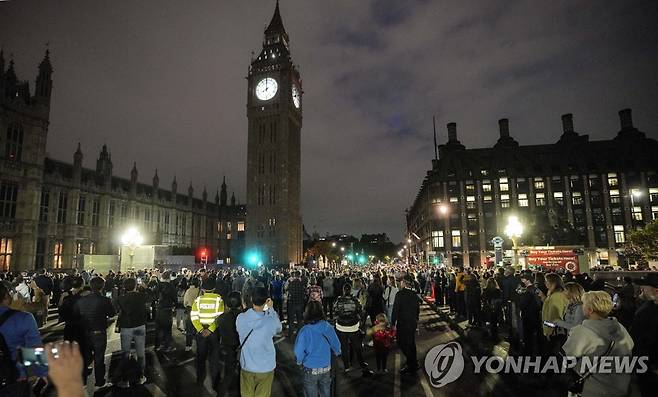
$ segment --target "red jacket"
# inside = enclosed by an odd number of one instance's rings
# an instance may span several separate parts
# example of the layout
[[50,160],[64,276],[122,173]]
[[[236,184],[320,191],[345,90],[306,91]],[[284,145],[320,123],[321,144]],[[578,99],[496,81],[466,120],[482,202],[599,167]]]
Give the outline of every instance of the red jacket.
[[[382,350],[388,350],[391,346],[396,335],[396,331],[388,326],[382,330],[376,331],[373,335],[373,342],[375,349]],[[378,320],[375,325],[379,324]]]

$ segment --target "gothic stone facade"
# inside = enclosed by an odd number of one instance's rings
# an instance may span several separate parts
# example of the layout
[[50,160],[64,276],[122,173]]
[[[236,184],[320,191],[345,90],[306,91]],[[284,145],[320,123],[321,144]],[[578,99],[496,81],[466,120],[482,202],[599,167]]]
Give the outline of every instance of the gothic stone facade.
[[302,88],[300,75],[292,61],[289,49],[289,38],[284,28],[277,4],[273,17],[265,32],[264,44],[259,56],[252,61],[247,77],[248,83],[247,107],[248,125],[247,204],[249,210],[247,216],[247,251],[265,265],[299,263],[302,259],[302,227],[300,211],[300,140],[302,120]]
[[467,149],[459,142],[455,123],[448,124],[448,143],[438,146],[439,155],[425,177],[413,205],[407,212],[407,234],[412,255],[421,261],[433,260],[432,256],[444,256],[450,264],[480,266],[493,249],[491,241],[494,236],[505,237],[504,230],[509,214],[516,214],[525,225],[525,232],[519,243],[523,245],[580,245],[585,247],[591,262],[615,264],[629,232],[658,217],[658,143],[633,126],[630,108],[619,112],[621,128],[612,140],[590,141],[588,136],[575,132],[571,113],[562,116],[563,132],[558,142],[551,144],[521,146],[510,136],[508,119],[499,120],[500,137],[493,148]]
[[244,248],[246,207],[236,204],[234,195],[229,205],[225,181],[215,196],[214,203],[208,202],[205,187],[200,199],[195,198],[191,183],[186,194],[179,194],[175,177],[170,190],[160,189],[157,169],[150,185],[139,183],[136,163],[128,179],[113,176],[111,155],[104,145],[93,169],[84,168],[83,155],[79,145],[70,164],[46,157],[46,147],[53,71],[48,52],[39,67],[35,93],[31,95],[28,83],[17,79],[12,61],[6,71],[4,57],[0,54],[0,270],[27,270],[35,268],[70,268],[79,266],[82,254],[117,254],[119,250],[119,235],[129,226],[136,226],[142,232],[146,244],[174,246],[174,253],[191,254],[202,247],[208,249],[208,260],[211,264],[217,259],[235,263],[241,261]]

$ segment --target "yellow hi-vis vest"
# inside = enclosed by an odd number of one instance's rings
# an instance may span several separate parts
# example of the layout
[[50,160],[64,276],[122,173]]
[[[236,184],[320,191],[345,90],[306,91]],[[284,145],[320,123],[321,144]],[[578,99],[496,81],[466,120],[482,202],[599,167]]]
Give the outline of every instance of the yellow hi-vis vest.
[[224,302],[218,294],[212,293],[203,293],[193,303],[190,314],[192,323],[197,331],[200,331],[205,328],[212,332],[216,331],[216,318],[224,312]]

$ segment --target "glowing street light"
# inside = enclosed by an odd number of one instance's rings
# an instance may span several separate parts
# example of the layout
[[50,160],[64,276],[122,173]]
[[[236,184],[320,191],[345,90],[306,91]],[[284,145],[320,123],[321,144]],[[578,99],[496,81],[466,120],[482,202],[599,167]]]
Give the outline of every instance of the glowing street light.
[[449,209],[447,205],[445,204],[441,204],[438,206],[438,210],[441,215],[445,215],[447,214]]
[[332,242],[332,247],[336,248],[334,247],[336,247],[336,243],[334,242]]
[[345,251],[345,247],[340,247],[341,252],[344,252]]
[[512,240],[513,246],[513,264],[518,266],[518,253],[517,240],[522,236],[523,232],[523,226],[520,222],[517,216],[512,215],[508,219],[508,223],[504,229],[504,233]]
[[135,227],[129,227],[123,234],[120,239],[122,245],[127,247],[131,250],[129,252],[130,258],[130,268],[134,267],[133,266],[134,254],[136,248],[143,244],[143,237]]

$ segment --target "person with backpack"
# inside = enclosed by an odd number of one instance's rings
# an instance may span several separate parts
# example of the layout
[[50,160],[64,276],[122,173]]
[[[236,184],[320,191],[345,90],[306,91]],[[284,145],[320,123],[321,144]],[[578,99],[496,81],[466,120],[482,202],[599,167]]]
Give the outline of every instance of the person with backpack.
[[24,370],[16,365],[18,347],[38,347],[42,345],[41,337],[35,319],[31,313],[10,309],[13,299],[10,286],[4,282],[0,282],[0,397],[19,396],[23,393],[29,392],[30,386],[26,379]]
[[224,397],[233,389],[233,385],[237,379],[238,364],[237,359],[238,348],[240,343],[236,325],[237,316],[242,312],[242,300],[240,292],[234,291],[228,294],[226,305],[229,308],[217,318],[217,335],[219,342],[219,349],[224,358],[224,377],[218,392],[218,397]]
[[273,302],[268,296],[266,288],[258,286],[254,291],[252,298],[252,308],[238,315],[236,321],[236,328],[238,332],[242,348],[240,350],[240,389],[242,397],[270,397],[276,364],[276,351],[273,340],[274,336],[282,331],[282,327],[278,315],[272,307]]
[[356,354],[356,357],[362,370],[362,377],[370,377],[373,373],[369,368],[363,357],[362,335],[361,330],[362,307],[359,301],[355,297],[351,295],[352,287],[349,283],[343,284],[343,294],[336,301],[334,305],[334,310],[336,321],[335,327],[341,344],[342,357],[345,373],[349,372],[351,368],[352,352]]
[[213,388],[217,388],[219,384],[219,370],[218,366],[219,356],[219,348],[217,336],[215,334],[217,327],[216,319],[224,312],[224,303],[221,297],[213,292],[217,283],[213,275],[203,280],[202,288],[203,292],[194,302],[190,313],[192,322],[197,332],[197,347],[196,368],[197,384],[202,384],[206,376],[206,361],[209,361],[212,384]]
[[310,301],[307,306],[304,315],[305,324],[300,330],[295,341],[294,350],[297,364],[301,367],[303,375],[304,395],[308,397],[330,396],[332,382],[331,373],[331,356],[332,352],[337,356],[341,355],[341,349],[340,342],[333,327],[325,319],[321,302],[315,301]]

